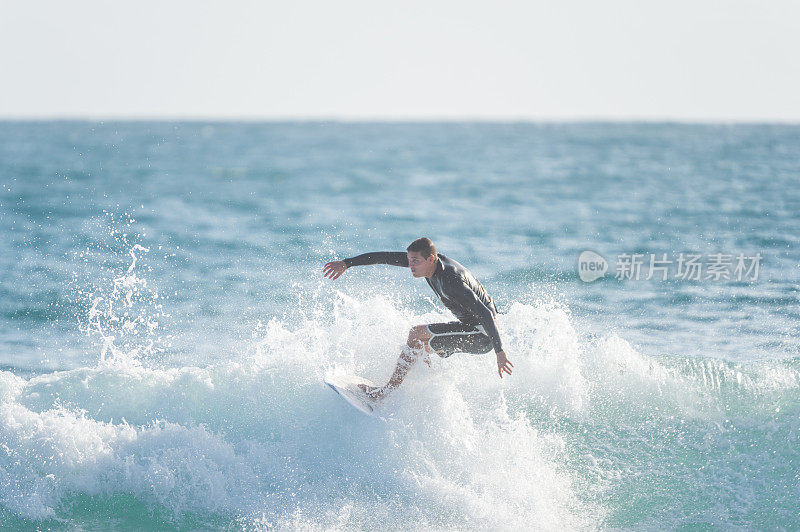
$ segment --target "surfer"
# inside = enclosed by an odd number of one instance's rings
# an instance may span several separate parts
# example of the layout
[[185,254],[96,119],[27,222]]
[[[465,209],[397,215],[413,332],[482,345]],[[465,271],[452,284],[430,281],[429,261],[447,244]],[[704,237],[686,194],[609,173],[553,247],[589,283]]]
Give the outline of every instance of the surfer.
[[492,299],[477,279],[459,263],[439,253],[429,238],[419,238],[409,245],[406,252],[372,252],[341,260],[326,263],[323,268],[324,277],[334,280],[341,276],[348,267],[375,264],[385,264],[411,268],[413,277],[423,277],[448,309],[455,315],[457,321],[414,326],[409,333],[408,339],[398,359],[396,367],[389,381],[385,386],[372,388],[360,385],[372,398],[381,399],[400,385],[411,367],[422,357],[429,363],[429,353],[433,351],[444,359],[457,352],[482,354],[494,349],[496,355],[498,374],[502,378],[504,372],[511,375],[513,366],[505,354],[495,321],[496,308]]

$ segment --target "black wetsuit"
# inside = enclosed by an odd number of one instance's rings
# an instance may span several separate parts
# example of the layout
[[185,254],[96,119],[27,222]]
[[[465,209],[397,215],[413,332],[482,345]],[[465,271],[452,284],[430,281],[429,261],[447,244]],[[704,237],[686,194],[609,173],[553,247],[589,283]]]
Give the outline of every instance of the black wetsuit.
[[[461,350],[468,352],[487,352],[492,346],[497,353],[503,349],[495,321],[496,309],[494,302],[480,282],[461,264],[439,253],[436,268],[431,278],[425,278],[429,285],[439,297],[443,303],[459,320],[458,324],[465,327],[452,327],[456,322],[449,324],[433,324],[428,328],[434,335],[437,333],[452,336],[462,332],[471,335],[473,331],[487,337],[485,343],[479,343],[477,350],[466,348],[462,340],[461,345],[445,346],[443,350],[451,352]],[[406,252],[372,252],[345,259],[344,263],[349,266],[380,264],[408,267],[408,258]],[[432,325],[439,325],[438,331]]]

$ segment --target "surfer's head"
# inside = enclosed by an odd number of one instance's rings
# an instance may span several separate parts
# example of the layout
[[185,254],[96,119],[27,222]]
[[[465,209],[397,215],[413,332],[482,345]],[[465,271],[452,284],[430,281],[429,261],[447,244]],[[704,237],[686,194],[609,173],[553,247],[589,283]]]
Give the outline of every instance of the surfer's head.
[[408,262],[414,277],[430,277],[434,272],[436,268],[437,252],[436,248],[429,238],[424,237],[416,240],[407,247]]

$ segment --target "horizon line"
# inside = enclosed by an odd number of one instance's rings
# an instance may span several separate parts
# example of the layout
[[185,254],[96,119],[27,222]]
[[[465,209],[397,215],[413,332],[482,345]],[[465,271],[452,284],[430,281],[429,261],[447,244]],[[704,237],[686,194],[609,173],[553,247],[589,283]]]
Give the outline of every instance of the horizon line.
[[211,115],[207,116],[189,115],[62,115],[57,114],[38,116],[0,116],[0,122],[86,122],[93,123],[116,122],[177,122],[200,123],[206,122],[225,123],[358,123],[409,124],[442,123],[531,124],[610,123],[629,124],[633,123],[650,124],[743,125],[800,125],[800,118],[779,119],[762,117],[741,118],[703,117],[601,117],[517,117],[499,116],[495,117],[477,116],[455,117],[451,116],[433,117],[429,116],[405,117],[381,116],[366,117],[321,115],[295,116],[268,116]]

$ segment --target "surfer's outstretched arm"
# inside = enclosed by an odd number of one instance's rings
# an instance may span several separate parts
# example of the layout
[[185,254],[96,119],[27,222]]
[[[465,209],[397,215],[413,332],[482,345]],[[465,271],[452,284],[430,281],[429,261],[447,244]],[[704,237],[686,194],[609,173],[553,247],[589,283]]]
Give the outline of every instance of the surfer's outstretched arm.
[[384,251],[380,252],[371,252],[362,254],[355,257],[343,259],[343,262],[349,267],[354,266],[378,264],[386,264],[396,266],[405,267],[409,267],[408,256],[406,252],[389,252]]
[[386,264],[396,266],[405,267],[409,267],[407,253],[403,252],[370,252],[339,261],[334,261],[326,263],[323,268],[323,275],[333,280],[341,276],[348,267],[355,266],[377,264]]

